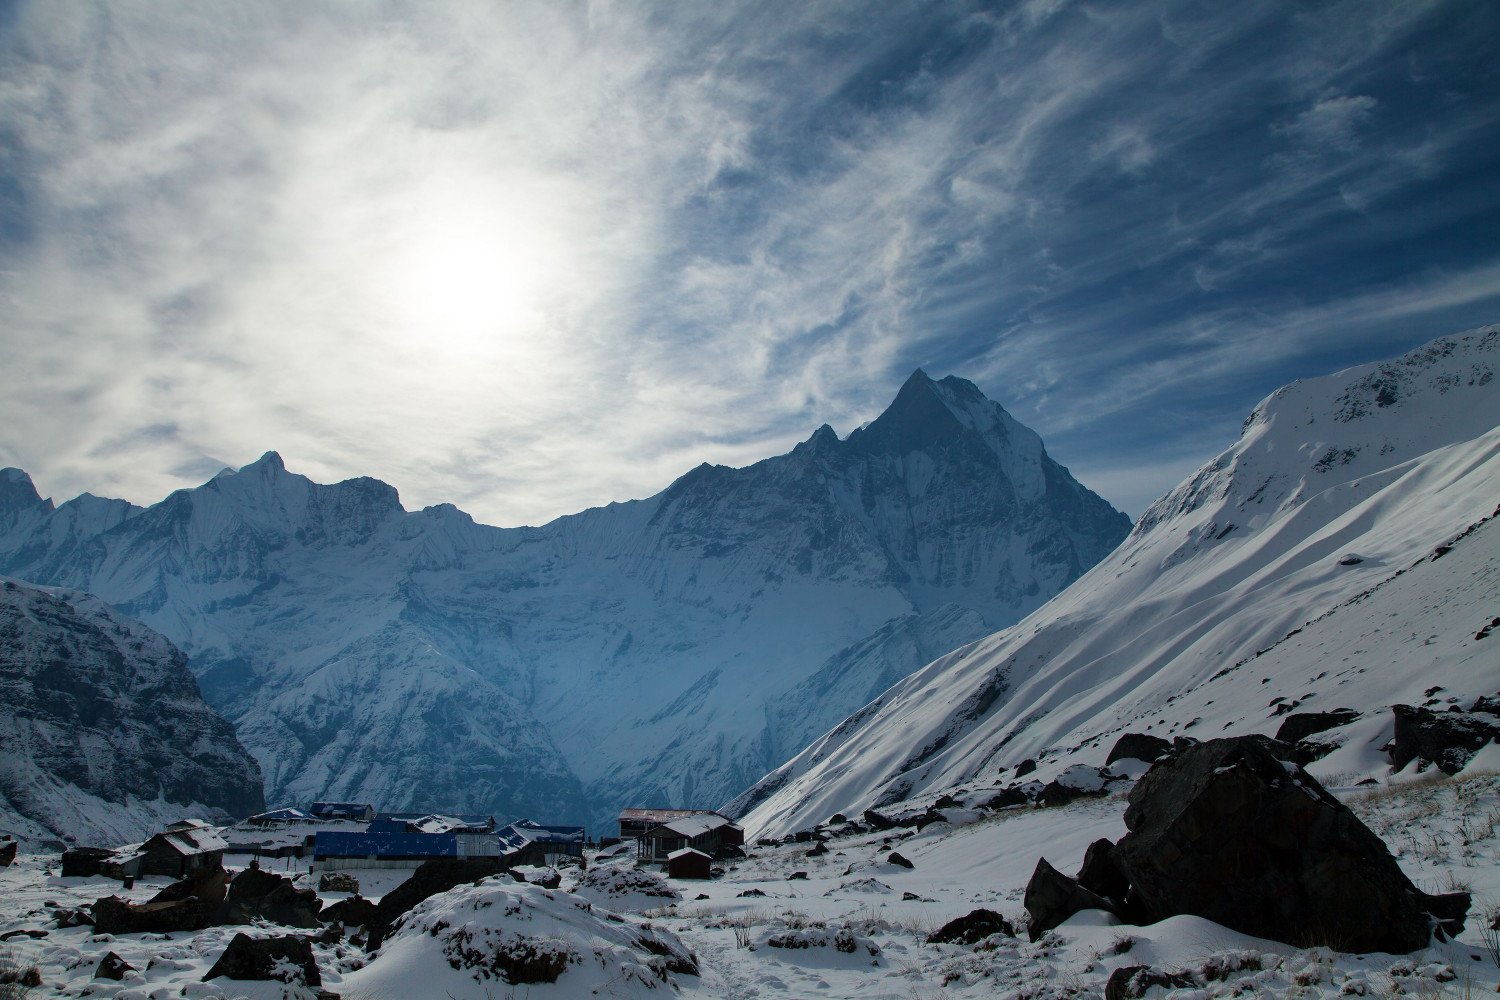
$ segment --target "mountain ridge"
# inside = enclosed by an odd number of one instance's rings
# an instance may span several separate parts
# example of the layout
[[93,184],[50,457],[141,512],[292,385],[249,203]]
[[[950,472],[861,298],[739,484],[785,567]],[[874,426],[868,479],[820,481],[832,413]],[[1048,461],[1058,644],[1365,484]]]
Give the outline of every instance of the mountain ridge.
[[1500,326],[1436,340],[1398,358],[1293,383],[1269,395],[1248,417],[1238,440],[1149,507],[1120,548],[1023,621],[942,656],[871,701],[731,804],[753,833],[780,833],[872,806],[932,799],[1001,782],[1023,759],[1033,759],[1043,782],[1075,764],[1099,765],[1113,737],[1127,730],[1167,736],[1274,731],[1285,704],[1354,708],[1365,714],[1347,735],[1347,748],[1314,767],[1371,773],[1374,749],[1390,738],[1390,703],[1423,703],[1438,683],[1457,701],[1493,693],[1493,667],[1475,635],[1491,617],[1500,569],[1500,533],[1489,525],[1500,488]]
[[[651,498],[596,507],[536,527],[490,528],[448,504],[407,513],[388,485],[360,477],[324,486],[289,471],[274,451],[232,474],[180,491],[66,547],[38,543],[39,529],[0,535],[0,568],[18,575],[97,591],[182,644],[209,700],[228,715],[262,764],[272,798],[368,797],[394,807],[486,809],[600,821],[624,801],[717,805],[778,763],[789,735],[817,732],[834,720],[784,697],[814,675],[831,713],[919,665],[935,641],[964,641],[1032,609],[1106,553],[1129,529],[1129,519],[1077,483],[1047,455],[1038,439],[966,381],[913,375],[885,415],[843,440],[823,426],[789,452],[740,469],[700,465]],[[386,746],[414,742],[414,773],[455,753],[472,764],[518,749],[489,780],[444,777],[425,791],[408,779]],[[423,669],[431,686],[412,688],[399,678]],[[650,676],[663,693],[651,695],[639,679]]]

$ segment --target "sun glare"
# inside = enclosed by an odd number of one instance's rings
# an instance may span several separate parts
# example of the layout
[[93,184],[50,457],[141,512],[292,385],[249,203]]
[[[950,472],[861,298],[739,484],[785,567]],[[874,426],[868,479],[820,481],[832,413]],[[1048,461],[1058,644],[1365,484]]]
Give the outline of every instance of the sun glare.
[[484,360],[514,354],[544,335],[547,301],[562,292],[563,238],[548,213],[546,201],[529,201],[518,192],[500,191],[491,185],[449,185],[415,200],[390,263],[389,286],[399,324],[397,335],[457,360]]

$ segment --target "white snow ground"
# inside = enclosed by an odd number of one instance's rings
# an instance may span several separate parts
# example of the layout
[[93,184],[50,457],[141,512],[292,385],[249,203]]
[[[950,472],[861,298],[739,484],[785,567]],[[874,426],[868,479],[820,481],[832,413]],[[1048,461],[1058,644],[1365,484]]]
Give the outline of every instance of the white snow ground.
[[[1500,753],[1491,750],[1455,779],[1423,777],[1377,788],[1336,790],[1384,839],[1417,885],[1430,891],[1468,888],[1476,895],[1466,931],[1458,940],[1409,955],[1347,955],[1253,939],[1199,918],[1179,917],[1146,928],[1122,926],[1098,911],[1082,913],[1036,943],[995,936],[972,947],[924,943],[942,923],[982,906],[1021,923],[1021,895],[1039,856],[1066,872],[1076,871],[1088,842],[1122,835],[1123,796],[1118,794],[1051,809],[1016,808],[962,826],[937,825],[916,833],[867,834],[830,842],[827,855],[808,857],[809,843],[759,849],[717,881],[673,881],[684,900],[658,909],[613,915],[600,903],[499,879],[439,896],[371,962],[350,944],[314,944],[326,988],[347,998],[448,997],[463,1000],[670,996],[732,998],[815,997],[896,1000],[997,997],[1020,1000],[1102,997],[1110,972],[1131,964],[1196,975],[1193,986],[1150,992],[1183,1000],[1250,995],[1314,1000],[1344,996],[1476,996],[1493,994],[1500,983],[1500,955],[1483,917],[1500,907]],[[39,967],[44,985],[35,995],[143,1000],[168,997],[276,999],[312,995],[277,984],[199,981],[238,930],[266,936],[293,932],[275,928],[216,928],[193,934],[102,936],[85,927],[56,929],[49,914],[120,890],[113,879],[58,879],[54,856],[24,855],[14,868],[0,870],[0,935],[14,963]],[[547,948],[567,947],[582,957],[552,985],[515,986],[452,968],[448,960],[458,930],[484,955],[484,943],[530,936]],[[646,928],[668,940],[678,940],[695,954],[702,974],[656,977],[629,939]],[[91,979],[96,964],[110,950],[140,971],[120,983]],[[363,887],[370,896],[388,890],[406,873],[383,872]],[[148,878],[125,896],[144,901],[166,881]],[[913,862],[912,870],[885,862],[892,848]],[[45,937],[9,936],[19,930],[47,930]]]

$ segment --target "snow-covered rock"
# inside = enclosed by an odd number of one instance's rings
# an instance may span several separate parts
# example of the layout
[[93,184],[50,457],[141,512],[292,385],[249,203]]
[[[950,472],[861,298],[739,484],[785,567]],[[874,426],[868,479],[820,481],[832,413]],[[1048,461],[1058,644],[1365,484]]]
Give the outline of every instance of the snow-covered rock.
[[1024,621],[936,660],[863,707],[727,808],[744,813],[749,837],[783,834],[846,813],[951,791],[993,786],[1027,757],[1039,761],[1034,778],[1045,780],[1076,764],[1099,765],[1119,735],[1127,731],[1169,738],[1274,732],[1292,710],[1350,708],[1362,714],[1342,731],[1342,745],[1309,767],[1318,776],[1389,774],[1389,760],[1380,750],[1392,737],[1391,704],[1445,708],[1496,692],[1494,640],[1478,637],[1494,614],[1500,564],[1500,379],[1500,327],[1437,340],[1397,360],[1294,383],[1270,395],[1246,420],[1240,440],[1146,510],[1127,541],[1076,583]]
[[573,894],[615,911],[641,911],[661,908],[681,900],[682,894],[661,875],[652,870],[621,864],[604,864],[595,866],[580,874],[572,888]]
[[675,994],[679,977],[698,977],[697,960],[674,934],[594,907],[590,902],[572,894],[493,879],[436,895],[411,911],[369,964],[345,977],[340,987],[344,995],[394,996],[474,996],[581,997],[606,990],[611,997],[655,997]]
[[55,840],[104,845],[141,840],[184,815],[224,816],[249,814],[263,808],[260,772],[228,724],[203,701],[183,654],[161,635],[116,613],[97,598],[76,592],[35,587],[0,577],[0,829],[32,842]]
[[931,379],[918,371],[879,419],[841,439],[826,425],[788,453],[739,470],[701,465],[652,498],[597,508],[538,527],[503,529],[480,525],[449,504],[407,513],[391,486],[367,478],[323,486],[289,471],[276,453],[144,509],[83,498],[54,509],[18,470],[0,471],[0,573],[92,591],[167,635],[187,652],[207,699],[228,717],[263,768],[274,801],[359,800],[389,808],[531,815],[604,827],[627,804],[713,806],[730,798],[877,694],[932,658],[1030,613],[1112,549],[1129,530],[1128,519],[1081,486],[1047,455],[1039,438],[961,378]]

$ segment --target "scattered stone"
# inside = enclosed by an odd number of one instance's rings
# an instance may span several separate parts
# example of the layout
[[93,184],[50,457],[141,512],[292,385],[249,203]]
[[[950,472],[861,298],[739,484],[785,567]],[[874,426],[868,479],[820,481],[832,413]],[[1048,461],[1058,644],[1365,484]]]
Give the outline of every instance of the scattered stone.
[[761,890],[756,888],[751,888],[737,894],[737,898],[758,897],[764,897],[768,894]]
[[1030,799],[1019,786],[1010,786],[1000,791],[981,804],[980,808],[990,810],[997,810],[1002,808],[1030,804]]
[[1307,712],[1288,714],[1284,719],[1277,731],[1274,738],[1279,741],[1296,744],[1310,736],[1349,724],[1358,718],[1360,713],[1351,709],[1341,708],[1325,712]]
[[346,872],[339,872],[335,871],[322,873],[319,879],[318,892],[344,892],[356,894],[360,893],[360,885],[357,877]]
[[1105,987],[1105,1000],[1140,1000],[1154,985],[1169,989],[1194,989],[1198,985],[1194,977],[1188,972],[1171,973],[1141,965],[1118,968],[1110,976]]
[[1106,758],[1106,766],[1122,759],[1132,759],[1151,763],[1171,751],[1172,744],[1164,739],[1150,734],[1134,733],[1126,733],[1117,740]]
[[1477,751],[1493,740],[1500,740],[1500,717],[1487,712],[1435,712],[1429,709],[1404,705],[1394,705],[1395,731],[1390,753],[1393,768],[1399,771],[1415,760],[1426,761],[1450,776],[1462,769]]
[[111,950],[101,959],[96,968],[93,977],[95,979],[107,979],[117,981],[122,980],[128,972],[135,971],[134,967],[128,964]]
[[908,869],[914,869],[914,863],[898,852],[892,851],[886,858],[887,863]]
[[1037,763],[1035,759],[1027,758],[1015,766],[1014,776],[1018,778],[1034,772],[1037,768]]
[[203,979],[204,983],[220,977],[239,980],[277,981],[315,987],[321,986],[322,981],[308,937],[293,935],[271,938],[254,938],[239,932]]
[[1038,862],[1025,892],[1023,903],[1029,915],[1028,932],[1030,940],[1034,942],[1073,915],[1087,909],[1114,910],[1109,901],[1062,874],[1041,857]]
[[57,928],[66,928],[78,926],[91,926],[94,922],[92,917],[85,910],[72,908],[58,908],[54,914]]
[[1015,937],[1015,929],[1000,913],[986,909],[975,909],[965,916],[950,921],[926,939],[929,944],[951,943],[971,946],[995,934],[999,934],[1009,937]]
[[[1343,951],[1405,953],[1426,946],[1430,938],[1430,897],[1419,891],[1401,871],[1383,843],[1304,770],[1279,758],[1273,741],[1254,736],[1210,741],[1187,747],[1153,767],[1132,790],[1125,818],[1128,831],[1110,854],[1130,883],[1127,921],[1146,924],[1181,914],[1195,914],[1241,932],[1302,947],[1324,945]],[[1458,909],[1457,899],[1436,904],[1448,914]]]

